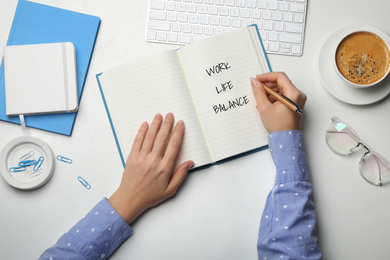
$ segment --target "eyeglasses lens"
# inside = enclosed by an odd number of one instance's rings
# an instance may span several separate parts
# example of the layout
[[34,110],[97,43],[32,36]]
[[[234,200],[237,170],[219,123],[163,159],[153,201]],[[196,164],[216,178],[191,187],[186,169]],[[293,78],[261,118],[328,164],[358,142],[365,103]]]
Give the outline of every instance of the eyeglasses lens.
[[361,174],[365,179],[373,184],[378,185],[379,185],[385,181],[390,177],[390,165],[388,161],[383,157],[375,152],[369,152],[364,155],[361,159],[359,165],[359,170]]
[[355,133],[353,129],[352,129],[342,122],[338,120],[333,120],[332,118],[332,123],[329,127],[326,132],[326,139],[329,146],[333,151],[339,154],[347,155],[351,154],[358,145],[360,140],[359,136]]

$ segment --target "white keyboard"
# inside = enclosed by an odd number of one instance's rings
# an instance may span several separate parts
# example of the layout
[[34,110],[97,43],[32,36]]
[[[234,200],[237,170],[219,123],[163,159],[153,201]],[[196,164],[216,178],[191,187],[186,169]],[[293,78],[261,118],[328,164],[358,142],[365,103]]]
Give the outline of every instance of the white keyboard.
[[264,47],[267,53],[301,56],[303,52],[303,46],[305,27],[307,4],[307,0],[150,0],[146,38],[147,41],[154,42],[185,45],[197,40],[216,35],[253,24],[256,24],[262,39]]

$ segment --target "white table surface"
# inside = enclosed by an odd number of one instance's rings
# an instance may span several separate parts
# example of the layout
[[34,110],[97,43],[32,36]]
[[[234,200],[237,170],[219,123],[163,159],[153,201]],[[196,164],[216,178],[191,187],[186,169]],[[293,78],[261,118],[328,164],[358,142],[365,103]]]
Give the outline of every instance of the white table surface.
[[[348,24],[368,24],[376,26],[390,35],[390,1],[384,0],[363,1],[349,0],[309,1],[303,57],[268,55],[273,71],[285,71],[296,85],[308,95],[303,129],[305,134],[314,192],[313,196],[318,212],[318,225],[319,241],[325,260],[352,259],[388,259],[390,254],[390,184],[380,188],[370,185],[361,178],[357,167],[362,150],[349,157],[339,156],[328,149],[323,136],[333,114],[350,124],[373,149],[390,159],[389,117],[390,105],[389,96],[372,105],[359,106],[346,104],[336,99],[322,86],[317,73],[318,55],[322,44],[331,33]],[[144,41],[148,1],[117,0],[113,1],[95,0],[91,1],[69,0],[33,0],[41,3],[98,16],[102,21],[72,136],[69,137],[29,128],[29,134],[41,138],[51,146],[55,155],[59,154],[72,158],[73,164],[56,163],[56,170],[51,180],[42,188],[31,191],[22,191],[12,188],[0,177],[0,259],[35,259],[78,221],[104,196],[108,197],[113,193],[120,182],[123,170],[95,77],[96,74],[136,58],[163,50],[172,49],[177,46],[148,43]],[[111,259],[257,259],[256,243],[260,217],[269,191],[273,185],[275,170],[269,151],[265,150],[219,165],[190,174],[176,196],[169,201],[147,212],[132,225],[136,233],[117,250]],[[0,46],[5,46],[18,0],[0,0]],[[23,134],[20,126],[0,121],[0,149],[10,140]],[[78,175],[84,177],[92,186],[91,190],[85,189],[77,180]]]

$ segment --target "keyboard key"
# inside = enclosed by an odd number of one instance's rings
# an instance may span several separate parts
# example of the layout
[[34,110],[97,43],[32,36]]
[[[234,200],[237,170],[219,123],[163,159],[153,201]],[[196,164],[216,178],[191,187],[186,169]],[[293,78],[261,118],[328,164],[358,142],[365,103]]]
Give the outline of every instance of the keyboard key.
[[290,6],[290,11],[294,12],[298,12],[303,13],[305,9],[305,5],[300,3],[291,3]]
[[252,20],[248,19],[243,19],[242,22],[242,27],[246,27],[252,25],[253,24]]
[[188,19],[189,23],[196,24],[198,23],[199,17],[198,15],[194,14],[190,14],[188,17]]
[[173,12],[168,12],[168,16],[167,20],[172,22],[176,22],[177,20],[177,13]]
[[193,28],[193,33],[196,34],[203,34],[203,27],[200,25],[194,25]]
[[288,3],[284,2],[280,2],[279,5],[279,10],[282,11],[288,11],[289,5]]
[[251,13],[251,18],[254,19],[260,19],[261,15],[260,11],[258,10],[252,10]]
[[268,4],[268,9],[271,10],[277,10],[278,8],[278,3],[275,1],[269,1]]
[[180,34],[179,37],[179,43],[187,44],[191,43],[191,35],[189,34]]
[[209,6],[208,11],[210,15],[217,15],[218,13],[218,7],[214,6]]
[[263,44],[265,51],[269,51],[269,43],[268,42],[264,42]]
[[278,52],[279,50],[279,43],[275,42],[270,42],[269,46],[269,50],[272,52]]
[[219,15],[224,16],[228,16],[229,12],[229,9],[226,7],[219,7]]
[[189,4],[188,3],[187,8],[188,13],[196,13],[197,11],[197,5],[193,4]]
[[241,28],[241,19],[237,18],[232,18],[232,19],[231,23],[232,22],[231,26],[237,28]]
[[177,11],[180,12],[185,12],[186,10],[186,4],[184,3],[177,3],[176,8]]
[[229,27],[230,25],[230,20],[232,19],[224,17],[223,17],[222,16],[220,21],[222,26]]
[[192,31],[192,25],[188,24],[183,24],[182,27],[182,32],[187,33],[191,33]]
[[205,26],[203,27],[204,33],[205,35],[212,36],[214,31],[214,28],[211,26]]
[[268,40],[270,41],[274,41],[275,43],[278,39],[278,34],[275,32],[269,32],[268,35]]
[[178,21],[184,23],[186,23],[188,20],[188,15],[185,13],[179,13],[178,16]]
[[282,13],[280,12],[273,12],[272,15],[272,20],[277,21],[282,21]]
[[165,2],[161,1],[153,0],[150,3],[150,7],[151,9],[160,10],[164,10],[165,8]]
[[153,20],[166,20],[166,16],[167,16],[166,12],[162,11],[152,11],[152,9],[149,13],[149,18]]
[[296,43],[302,43],[302,36],[300,34],[284,33],[280,33],[279,37],[279,41],[283,42]]
[[250,11],[247,9],[240,9],[240,17],[243,18],[249,18],[250,16]]
[[256,0],[247,0],[247,5],[245,5],[249,8],[253,8],[252,9],[256,8]]
[[175,32],[181,32],[182,24],[177,23],[173,23],[172,26],[172,31]]
[[287,23],[285,28],[286,32],[301,33],[303,32],[303,28],[302,24],[295,24]]
[[253,24],[256,24],[259,30],[262,29],[262,21],[260,20],[257,20],[253,21]]
[[267,40],[267,33],[263,31],[260,31],[260,35],[262,40],[265,41]]
[[294,54],[301,54],[302,50],[301,51],[301,46],[299,45],[292,45],[291,52]]
[[283,32],[284,30],[284,23],[280,22],[275,22],[274,25],[274,30],[278,32]]
[[283,16],[283,21],[288,22],[292,22],[293,20],[293,14],[289,13],[284,13]]
[[167,33],[165,32],[158,32],[157,35],[157,40],[162,41],[166,41],[167,39]]
[[178,40],[178,34],[174,33],[169,33],[168,37],[168,41],[174,43],[176,43]]
[[155,40],[157,36],[157,32],[155,31],[148,31],[147,34],[147,40]]
[[267,20],[271,20],[272,16],[272,13],[269,11],[263,11],[262,14],[262,19]]
[[198,13],[201,14],[207,14],[208,8],[208,7],[203,5],[199,5],[198,8]]
[[236,6],[239,7],[245,7],[246,5],[245,1],[246,2],[245,0],[236,0]]
[[278,50],[282,53],[286,53],[284,54],[290,53],[290,49],[282,48],[281,48]]
[[230,11],[230,16],[233,17],[239,17],[240,11],[240,9],[238,8],[230,8],[229,13]]
[[267,1],[265,0],[259,0],[258,4],[258,8],[261,9],[265,9],[263,10],[267,9]]
[[219,24],[220,18],[216,16],[211,16],[210,20],[210,24],[216,26],[220,25]]
[[219,27],[215,27],[214,31],[215,29],[215,35],[218,35],[223,33],[224,32],[223,28]]
[[264,21],[263,24],[263,29],[266,30],[271,31],[273,28],[273,22],[271,21]]
[[204,25],[208,25],[209,23],[209,16],[203,15],[202,14],[199,18],[199,23]]
[[226,7],[227,6],[234,6],[235,4],[235,0],[225,0]]
[[150,20],[148,24],[148,29],[164,31],[169,31],[171,26],[169,22],[163,22]]
[[294,22],[299,23],[303,23],[304,21],[304,16],[301,14],[295,14],[294,17]]
[[292,44],[286,43],[281,43],[280,46],[282,48],[290,49],[291,45]]
[[176,4],[173,2],[167,2],[166,5],[166,10],[169,11],[174,11],[176,7]]

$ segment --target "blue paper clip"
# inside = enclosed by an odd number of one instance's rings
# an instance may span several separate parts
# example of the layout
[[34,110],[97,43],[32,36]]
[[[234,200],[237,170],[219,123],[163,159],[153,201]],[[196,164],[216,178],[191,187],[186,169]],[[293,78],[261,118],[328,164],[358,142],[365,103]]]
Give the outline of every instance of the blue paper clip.
[[19,172],[26,171],[26,167],[12,167],[8,170],[11,172]]
[[35,164],[38,162],[35,160],[25,160],[20,162],[17,164],[21,167],[30,166]]
[[22,161],[26,160],[35,154],[35,152],[33,151],[31,151],[27,153],[20,158],[20,161]]
[[33,169],[35,170],[33,171],[37,171],[41,166],[44,160],[44,157],[42,156],[40,157],[39,157],[38,161],[36,163]]
[[57,160],[67,163],[69,163],[69,164],[73,162],[72,159],[59,155],[57,156]]
[[90,189],[91,189],[91,185],[85,180],[80,176],[78,178],[79,181],[85,188]]
[[38,170],[30,173],[29,176],[31,178],[36,177],[43,173],[44,169],[43,171],[43,168],[41,168]]

